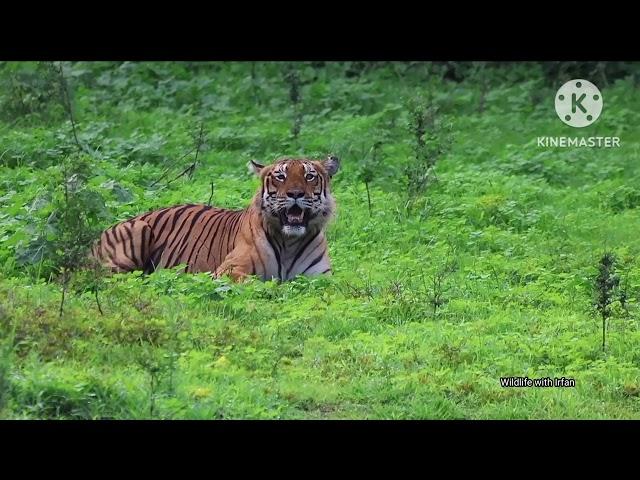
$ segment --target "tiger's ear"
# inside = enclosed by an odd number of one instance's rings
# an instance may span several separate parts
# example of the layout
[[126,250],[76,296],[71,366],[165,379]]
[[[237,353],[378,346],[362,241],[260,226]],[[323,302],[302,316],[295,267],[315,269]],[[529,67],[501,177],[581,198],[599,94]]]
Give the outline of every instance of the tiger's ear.
[[253,160],[249,160],[251,161],[247,164],[249,171],[254,173],[259,176],[261,172],[264,167],[265,166]]
[[329,155],[327,159],[322,162],[325,169],[331,178],[339,169],[340,165],[340,161],[338,157],[333,155]]

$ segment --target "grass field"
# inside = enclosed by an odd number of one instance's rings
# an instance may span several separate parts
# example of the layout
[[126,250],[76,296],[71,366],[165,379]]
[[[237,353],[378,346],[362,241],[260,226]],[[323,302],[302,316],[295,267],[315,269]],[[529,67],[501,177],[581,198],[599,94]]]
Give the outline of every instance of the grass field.
[[[48,65],[4,64],[0,67],[0,278],[0,418],[233,419],[529,419],[640,418],[640,92],[634,78],[615,78],[599,83],[605,106],[599,121],[581,130],[564,125],[555,114],[553,98],[562,81],[549,78],[541,65],[469,66],[461,79],[447,79],[439,65],[421,64],[298,63],[143,64],[73,63],[61,71],[70,93],[70,109],[59,91],[62,80]],[[343,164],[332,185],[339,212],[327,232],[334,275],[281,283],[252,280],[241,285],[165,269],[145,277],[137,273],[100,277],[99,306],[81,271],[71,277],[62,313],[58,239],[67,234],[59,224],[65,181],[81,207],[91,211],[86,224],[95,230],[150,209],[190,202],[243,209],[260,184],[245,165],[252,158],[269,163],[281,156],[325,157],[329,152],[340,156]],[[610,292],[604,351],[601,312],[594,306],[599,262],[607,251],[615,257],[615,286]],[[619,136],[621,148],[539,147],[539,136]],[[574,378],[576,387],[503,388],[500,377]],[[416,112],[426,114],[426,163],[416,145]],[[194,160],[201,126],[203,135],[192,175],[180,175]],[[414,180],[429,171],[423,187]],[[73,112],[77,143],[68,111]]]

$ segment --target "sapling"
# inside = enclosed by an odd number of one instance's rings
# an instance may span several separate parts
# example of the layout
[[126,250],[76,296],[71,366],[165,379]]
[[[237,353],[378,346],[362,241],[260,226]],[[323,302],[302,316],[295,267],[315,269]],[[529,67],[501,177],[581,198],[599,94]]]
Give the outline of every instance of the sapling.
[[173,395],[175,392],[175,376],[178,366],[178,361],[182,351],[182,343],[180,334],[185,328],[185,324],[183,320],[174,315],[170,322],[166,347],[166,351],[159,349],[151,342],[145,341],[140,347],[136,356],[136,363],[148,374],[149,410],[149,417],[154,418],[157,413],[157,400],[160,396],[161,389],[164,387],[167,395]]
[[370,190],[369,186],[375,177],[376,172],[378,172],[381,161],[381,148],[383,144],[381,141],[376,141],[368,154],[364,156],[357,174],[358,178],[365,186],[367,197],[368,208],[370,217],[372,216],[372,204]]
[[606,334],[606,323],[611,315],[611,305],[615,298],[615,291],[619,284],[619,278],[615,271],[616,259],[614,253],[606,252],[600,259],[598,267],[598,274],[595,280],[595,289],[596,299],[595,306],[600,315],[602,322],[602,349],[605,350]]
[[405,205],[406,211],[410,213],[415,202],[426,190],[431,183],[436,180],[435,167],[438,160],[449,149],[451,141],[450,128],[439,113],[438,108],[433,102],[428,103],[420,97],[411,101],[409,107],[410,118],[409,123],[409,130],[412,135],[414,157],[410,163],[405,169],[405,174],[407,185],[407,200]]
[[72,100],[72,93],[70,92],[70,88],[64,73],[64,67],[63,62],[57,62],[57,66],[54,61],[50,65],[50,67],[57,75],[61,102],[69,120],[74,141],[79,153],[83,152],[83,147],[78,139],[76,118],[75,117]]
[[71,126],[73,141],[78,151],[77,155],[65,158],[62,167],[63,172],[62,183],[63,197],[54,202],[57,223],[57,235],[53,242],[56,247],[52,250],[57,254],[54,263],[58,266],[62,285],[62,293],[58,316],[62,317],[67,289],[72,273],[80,268],[91,267],[93,275],[91,283],[99,313],[103,314],[98,295],[98,287],[102,273],[100,268],[88,261],[87,253],[91,244],[98,237],[98,232],[91,228],[91,219],[95,220],[104,210],[104,202],[100,195],[84,188],[90,167],[81,154],[92,153],[79,142],[76,117],[74,112],[71,89],[65,75],[63,62],[49,62],[49,70],[57,77],[60,100]]
[[214,193],[214,182],[211,182],[210,185],[210,195],[207,202],[207,205],[211,206],[212,201]]
[[100,233],[99,224],[105,213],[104,201],[100,194],[87,188],[87,182],[89,166],[85,158],[79,155],[75,155],[63,160],[61,187],[59,185],[54,192],[52,204],[54,213],[53,218],[49,220],[50,226],[55,233],[54,238],[50,241],[49,258],[58,271],[62,286],[62,296],[58,314],[62,317],[67,289],[72,273],[88,267],[92,267],[95,274],[93,285],[99,310],[101,311],[97,291],[98,280],[100,276],[100,270],[90,259],[88,253],[93,243],[98,237]]
[[[12,362],[14,343],[13,333],[7,336],[5,336],[3,331],[0,331],[3,334],[0,338],[0,418],[2,418],[2,411],[8,402],[10,387],[10,371]],[[4,315],[1,311],[0,315]]]
[[299,73],[293,65],[290,64],[286,66],[285,75],[285,80],[289,88],[289,97],[291,102],[293,113],[292,135],[296,140],[301,130],[302,126],[301,95],[301,89]]
[[486,62],[473,62],[473,66],[474,70],[472,76],[473,79],[480,84],[480,95],[477,109],[479,113],[483,113],[486,107],[486,97],[489,91],[489,85],[487,68]]
[[251,82],[252,94],[254,102],[259,105],[260,101],[259,91],[257,81],[257,65],[255,61],[251,63],[250,76]]
[[444,305],[447,301],[445,294],[448,288],[446,284],[446,279],[456,270],[457,265],[454,259],[455,253],[454,247],[450,246],[444,262],[440,264],[434,273],[429,276],[429,281],[428,285],[424,276],[422,276],[423,285],[428,298],[428,302],[432,306],[434,319],[436,316],[439,308]]

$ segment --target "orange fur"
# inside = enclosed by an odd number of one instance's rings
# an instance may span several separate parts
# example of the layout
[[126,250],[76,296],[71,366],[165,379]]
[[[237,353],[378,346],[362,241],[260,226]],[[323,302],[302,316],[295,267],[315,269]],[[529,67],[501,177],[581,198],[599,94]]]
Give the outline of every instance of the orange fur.
[[217,277],[227,274],[236,282],[250,274],[265,279],[275,278],[285,280],[299,274],[329,273],[330,269],[324,230],[335,209],[335,203],[329,191],[330,178],[338,168],[338,158],[330,157],[324,161],[314,161],[306,159],[285,159],[265,168],[253,161],[253,168],[261,177],[261,187],[245,210],[234,211],[200,205],[183,205],[150,212],[121,223],[105,231],[92,251],[92,255],[104,265],[118,272],[140,269],[150,272],[158,268],[170,268],[184,263],[188,272],[210,272]]

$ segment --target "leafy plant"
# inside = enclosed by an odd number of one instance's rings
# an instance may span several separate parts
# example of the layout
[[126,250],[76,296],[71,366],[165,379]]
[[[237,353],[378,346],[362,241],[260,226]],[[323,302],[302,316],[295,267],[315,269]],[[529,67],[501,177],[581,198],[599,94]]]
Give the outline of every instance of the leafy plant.
[[357,173],[359,181],[363,183],[365,187],[367,196],[367,201],[369,216],[372,216],[372,203],[370,191],[370,184],[380,172],[383,159],[382,154],[383,141],[376,141],[371,149],[364,157],[360,163],[359,168]]
[[19,121],[24,117],[40,118],[42,120],[59,120],[61,112],[57,103],[58,84],[55,76],[47,62],[1,62],[0,67],[0,114],[4,119],[15,122]]
[[611,305],[615,299],[615,291],[619,285],[619,278],[615,271],[616,258],[613,253],[607,252],[601,257],[598,267],[598,274],[595,280],[596,301],[595,306],[600,315],[602,322],[602,350],[605,351],[606,333],[606,323],[611,315]]
[[436,163],[448,150],[451,142],[450,127],[438,113],[438,107],[433,103],[428,103],[419,97],[410,102],[409,109],[410,118],[409,123],[409,129],[413,137],[412,141],[414,157],[405,169],[406,185],[406,194],[407,198],[405,208],[410,213],[414,204],[426,191],[429,185],[436,180],[435,169]]
[[302,126],[301,94],[301,86],[299,74],[295,66],[288,64],[285,71],[284,77],[289,89],[289,97],[293,113],[293,119],[291,133],[296,140],[300,133]]
[[[10,378],[12,363],[14,353],[13,349],[14,345],[14,340],[12,335],[6,335],[5,328],[0,328],[0,418],[3,418],[3,411],[5,410],[11,394],[10,389],[11,385]],[[4,312],[0,311],[0,315],[4,315]],[[2,318],[0,321],[4,321]]]

